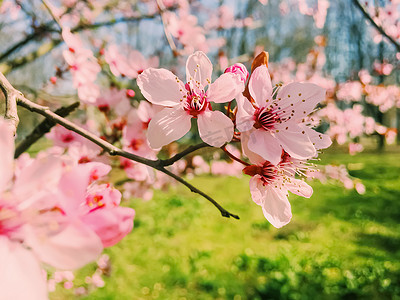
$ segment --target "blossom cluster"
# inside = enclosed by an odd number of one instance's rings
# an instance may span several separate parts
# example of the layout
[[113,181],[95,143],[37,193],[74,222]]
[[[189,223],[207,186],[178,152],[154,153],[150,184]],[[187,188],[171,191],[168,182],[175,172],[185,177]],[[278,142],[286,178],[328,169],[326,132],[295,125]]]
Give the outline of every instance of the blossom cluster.
[[0,120],[0,244],[1,260],[0,285],[3,299],[47,299],[46,275],[42,268],[46,265],[61,270],[70,270],[79,268],[97,259],[104,247],[109,247],[117,243],[133,229],[134,209],[120,206],[121,193],[104,180],[112,168],[108,165],[99,162],[79,163],[70,156],[61,155],[53,149],[38,154],[35,159],[26,154],[14,161],[14,138],[7,121]]
[[[157,149],[183,137],[191,128],[191,119],[197,119],[199,134],[203,141],[211,146],[222,147],[236,138],[241,141],[242,151],[251,163],[241,161],[245,166],[242,172],[251,176],[250,189],[254,202],[262,207],[265,217],[276,227],[282,227],[290,221],[292,215],[287,197],[289,191],[302,196],[310,197],[312,193],[311,187],[303,181],[295,177],[303,174],[309,167],[308,160],[316,158],[319,150],[330,146],[331,142],[329,137],[312,129],[312,121],[310,117],[318,103],[325,99],[325,90],[311,83],[291,83],[285,86],[279,85],[273,87],[266,63],[262,63],[253,70],[244,93],[249,71],[241,64],[234,65],[212,83],[212,64],[204,53],[196,52],[189,56],[186,65],[186,84],[168,70],[149,68],[138,76],[138,84],[144,97],[151,103],[165,107],[150,120],[147,135],[150,147]],[[230,112],[226,115],[214,109],[211,103],[223,103],[230,102],[236,97],[237,108],[231,119]],[[268,54],[262,53],[259,57],[264,57]]]

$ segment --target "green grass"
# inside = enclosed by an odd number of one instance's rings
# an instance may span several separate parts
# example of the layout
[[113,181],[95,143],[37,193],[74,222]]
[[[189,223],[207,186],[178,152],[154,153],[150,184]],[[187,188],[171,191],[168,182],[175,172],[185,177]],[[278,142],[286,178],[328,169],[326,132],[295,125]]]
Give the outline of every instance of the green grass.
[[[313,182],[314,194],[310,199],[290,195],[293,217],[290,224],[281,229],[275,229],[265,220],[259,207],[251,201],[248,186],[248,178],[217,178],[209,176],[196,177],[191,182],[211,195],[227,209],[240,215],[240,220],[222,218],[214,207],[204,199],[180,186],[173,187],[169,192],[156,192],[153,200],[148,202],[137,199],[125,202],[136,210],[135,229],[120,244],[106,250],[112,261],[112,275],[106,278],[106,285],[90,294],[86,299],[296,299],[400,299],[400,154],[362,154],[352,157],[346,154],[323,154],[322,163],[348,163],[351,175],[359,177],[368,190],[364,196],[336,185]],[[52,299],[70,299],[72,295],[64,291],[58,291],[52,295]],[[85,274],[94,267],[89,266],[80,272],[82,283]]]

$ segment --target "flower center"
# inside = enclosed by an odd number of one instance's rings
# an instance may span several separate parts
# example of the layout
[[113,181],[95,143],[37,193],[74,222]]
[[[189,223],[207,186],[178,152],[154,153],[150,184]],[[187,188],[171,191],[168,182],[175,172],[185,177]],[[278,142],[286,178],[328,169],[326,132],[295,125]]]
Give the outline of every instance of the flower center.
[[141,148],[140,147],[143,143],[143,141],[139,139],[132,139],[131,143],[130,143],[129,147],[136,151],[137,151]]
[[12,236],[13,232],[17,231],[20,227],[22,225],[19,219],[20,219],[20,215],[18,211],[14,208],[10,206],[0,204],[0,235],[4,235],[8,237]]
[[73,141],[74,139],[73,135],[70,133],[66,133],[66,134],[62,136],[62,141],[65,143],[69,143]]
[[272,183],[279,175],[279,171],[277,167],[269,162],[270,161],[265,161],[263,165],[262,166],[256,165],[252,165],[248,166],[243,169],[243,173],[252,176],[258,175],[261,176],[261,180],[262,180],[264,185],[267,185]]
[[276,123],[281,123],[281,119],[277,113],[273,108],[267,107],[263,107],[265,108],[257,109],[254,116],[255,117],[255,121],[254,126],[256,129],[263,128],[263,129],[268,131],[273,129]]
[[196,118],[200,113],[204,112],[207,108],[207,107],[211,109],[210,105],[207,99],[206,93],[202,90],[200,91],[196,91],[192,90],[188,84],[185,85],[187,92],[186,98],[184,101],[184,110],[188,112],[191,115]]

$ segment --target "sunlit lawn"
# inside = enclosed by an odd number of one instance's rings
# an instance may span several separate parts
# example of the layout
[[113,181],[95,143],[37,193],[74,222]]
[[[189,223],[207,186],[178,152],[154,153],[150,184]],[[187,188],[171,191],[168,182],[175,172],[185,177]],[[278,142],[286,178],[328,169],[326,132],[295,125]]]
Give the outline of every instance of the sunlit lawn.
[[[352,157],[345,154],[329,154],[322,156],[323,163],[347,163],[351,174],[361,178],[367,189],[365,196],[332,184],[312,183],[314,194],[310,200],[291,195],[293,218],[290,224],[281,229],[275,229],[264,219],[261,209],[251,201],[248,186],[248,178],[217,178],[209,176],[198,177],[191,182],[211,195],[230,211],[240,215],[240,220],[222,218],[214,207],[204,199],[180,186],[173,187],[170,192],[157,192],[152,201],[132,200],[125,203],[135,208],[137,214],[133,232],[118,245],[106,251],[112,259],[112,275],[106,279],[106,285],[92,293],[87,299],[302,299],[396,299],[400,298],[400,153],[382,154],[360,154]],[[71,295],[65,295],[65,291],[58,291],[52,295],[54,299],[70,299]],[[82,273],[82,282],[85,275],[85,269]]]

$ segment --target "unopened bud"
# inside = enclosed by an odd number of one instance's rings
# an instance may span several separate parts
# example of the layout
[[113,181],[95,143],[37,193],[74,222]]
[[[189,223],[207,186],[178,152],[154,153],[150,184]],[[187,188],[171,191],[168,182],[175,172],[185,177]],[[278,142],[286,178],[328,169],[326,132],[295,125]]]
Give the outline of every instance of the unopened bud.
[[227,68],[224,73],[231,73],[239,75],[242,81],[244,82],[248,79],[249,73],[244,65],[240,63],[237,63]]

